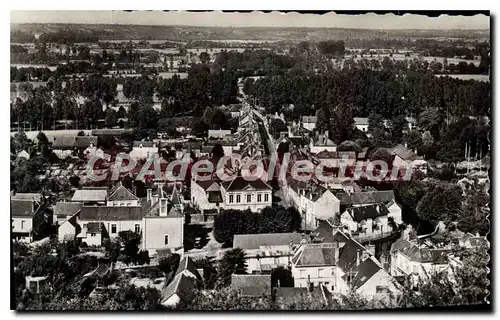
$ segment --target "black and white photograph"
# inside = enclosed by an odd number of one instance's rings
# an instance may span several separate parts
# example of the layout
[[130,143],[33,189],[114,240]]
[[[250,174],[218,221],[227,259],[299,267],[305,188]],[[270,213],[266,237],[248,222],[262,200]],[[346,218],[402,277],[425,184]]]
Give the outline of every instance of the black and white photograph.
[[332,12],[271,11],[214,11],[76,10],[10,11],[10,235],[11,309],[17,311],[158,311],[162,312],[291,311],[404,311],[466,310],[476,312],[492,311],[490,197],[492,140],[491,39],[491,12]]

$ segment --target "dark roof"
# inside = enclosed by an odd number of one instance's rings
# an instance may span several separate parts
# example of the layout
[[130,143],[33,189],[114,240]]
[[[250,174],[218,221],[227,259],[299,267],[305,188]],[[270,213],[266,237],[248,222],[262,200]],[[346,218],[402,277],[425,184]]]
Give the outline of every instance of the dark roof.
[[272,189],[268,184],[264,182],[260,179],[253,181],[248,181],[243,178],[244,177],[238,176],[233,179],[233,180],[226,182],[222,183],[227,191],[236,191],[243,190],[249,187],[256,188],[254,189],[261,190],[270,190]]
[[392,244],[391,249],[391,253],[397,251],[398,251],[404,254],[413,261],[424,263],[443,264],[447,264],[449,254],[451,253],[451,249],[441,249],[419,248],[416,244],[401,238]]
[[79,202],[58,202],[55,207],[54,212],[55,215],[59,217],[66,217],[72,215],[73,215],[77,212],[82,208],[83,204]]
[[348,159],[356,159],[356,153],[353,151],[339,151],[335,152],[323,150],[315,155],[319,159],[340,159],[338,160],[344,159],[344,157]]
[[351,205],[368,204],[387,203],[394,200],[394,194],[393,190],[385,190],[383,191],[379,191],[359,192],[351,194],[340,194],[338,197],[342,205]]
[[42,195],[39,193],[18,193],[11,195],[11,199],[14,200],[29,200],[36,201],[40,202],[42,199]]
[[179,265],[175,274],[175,276],[177,276],[185,270],[189,271],[199,279],[203,279],[197,270],[193,260],[188,256],[184,256],[184,257],[179,263]]
[[134,200],[138,200],[138,198],[128,189],[119,182],[109,193],[108,201],[121,201]]
[[188,277],[183,274],[179,274],[173,279],[171,283],[164,287],[161,293],[161,301],[163,302],[169,298],[174,294],[176,294],[182,299],[188,300],[193,296],[193,291],[196,287],[196,280],[190,277]]
[[301,247],[297,252],[291,261],[297,266],[332,266],[336,264],[335,257],[336,251],[340,249],[331,244],[308,244]]
[[215,183],[215,184],[219,185],[219,183],[218,182],[213,180],[204,181],[198,180],[200,181],[194,181],[205,190],[206,190]]
[[101,233],[102,231],[103,223],[101,222],[90,222],[88,223],[87,224],[87,233]]
[[80,217],[81,221],[105,221],[107,220],[112,221],[135,220],[141,220],[143,215],[142,208],[140,207],[118,206],[83,206],[81,210]]
[[304,238],[308,241],[311,240],[309,236],[298,233],[273,233],[269,234],[240,234],[234,235],[233,246],[235,248],[248,249],[258,249],[262,246],[281,246],[290,245],[290,241],[291,242],[296,245],[300,243]]
[[356,241],[350,238],[346,243],[341,249],[339,259],[337,266],[341,268],[345,273],[351,270],[356,266],[358,251],[359,250],[360,259],[366,249],[360,244]]
[[358,271],[355,277],[352,282],[352,288],[355,290],[359,288],[365,284],[368,280],[380,270],[383,269],[378,265],[371,259],[367,259],[361,263],[360,264],[358,268]]
[[13,217],[33,217],[35,213],[36,210],[35,205],[36,202],[29,200],[17,200],[13,199],[12,201],[11,199],[11,213]]
[[211,203],[222,203],[222,195],[220,191],[208,191],[208,202]]
[[241,291],[241,296],[257,296],[270,295],[271,291],[271,275],[258,275],[236,274],[232,274],[231,281],[231,289],[237,290]]
[[171,203],[175,205],[180,204],[182,204],[181,197],[179,196],[179,192],[176,187],[174,187],[172,193],[171,197],[170,198]]
[[333,243],[336,241],[343,242],[345,242],[349,239],[346,235],[341,232],[337,232],[333,233],[333,227],[328,221],[324,220],[318,220],[318,226],[313,232],[317,238],[321,238],[323,243]]
[[95,146],[97,145],[98,137],[96,136],[76,136],[75,139],[75,147],[84,149],[88,148],[91,144]]
[[355,221],[359,222],[368,219],[373,219],[380,216],[384,216],[389,214],[389,211],[383,202],[380,204],[376,204],[364,206],[360,206],[352,207],[348,208],[347,211]]

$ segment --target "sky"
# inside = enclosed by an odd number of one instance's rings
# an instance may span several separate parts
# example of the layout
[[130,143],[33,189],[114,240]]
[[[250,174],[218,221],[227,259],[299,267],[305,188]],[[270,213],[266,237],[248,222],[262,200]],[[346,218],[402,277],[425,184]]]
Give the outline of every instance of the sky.
[[400,16],[392,14],[379,15],[374,13],[359,15],[339,15],[332,12],[323,15],[273,12],[269,13],[258,12],[246,13],[200,12],[170,11],[166,12],[160,11],[136,11],[132,12],[118,11],[58,11],[11,11],[11,23],[78,23],[101,24],[126,24],[149,25],[177,25],[239,27],[327,27],[373,29],[489,29],[489,16],[482,15],[468,16],[451,16],[445,15],[435,18],[423,15],[407,14]]

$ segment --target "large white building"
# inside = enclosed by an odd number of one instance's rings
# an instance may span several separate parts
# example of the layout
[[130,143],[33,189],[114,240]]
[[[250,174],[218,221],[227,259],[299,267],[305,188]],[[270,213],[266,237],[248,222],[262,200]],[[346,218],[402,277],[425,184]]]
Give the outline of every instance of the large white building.
[[230,181],[222,182],[221,185],[221,193],[223,201],[222,205],[224,209],[246,210],[248,209],[255,212],[259,211],[267,207],[272,205],[272,187],[266,183],[259,179],[254,181],[250,181],[240,176],[237,176]]

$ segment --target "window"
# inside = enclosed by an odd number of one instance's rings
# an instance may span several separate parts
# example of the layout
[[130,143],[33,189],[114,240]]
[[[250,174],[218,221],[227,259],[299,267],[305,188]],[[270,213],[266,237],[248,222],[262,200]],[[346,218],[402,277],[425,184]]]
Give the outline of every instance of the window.
[[389,291],[388,286],[376,286],[376,293],[390,293],[390,289]]
[[251,196],[249,193],[247,196],[247,203],[250,203],[251,201]]
[[140,233],[140,224],[135,224],[135,233]]
[[236,203],[240,203],[241,201],[241,195],[237,194],[239,195],[236,195]]
[[117,203],[113,203],[113,206],[117,206]]
[[96,233],[91,233],[91,237],[95,237],[96,235]]
[[25,221],[26,220],[22,220],[21,223],[21,229],[24,229]]
[[168,235],[164,235],[164,244],[167,245],[169,244],[169,236]]
[[267,202],[269,201],[269,194],[266,193],[264,196],[264,201]]
[[234,195],[229,195],[229,203],[233,203],[234,201]]
[[323,269],[318,269],[318,278],[322,278],[323,276]]
[[261,202],[262,200],[262,194],[258,194],[257,197],[257,202]]
[[116,234],[117,232],[117,228],[116,224],[111,224],[111,232],[112,234]]

